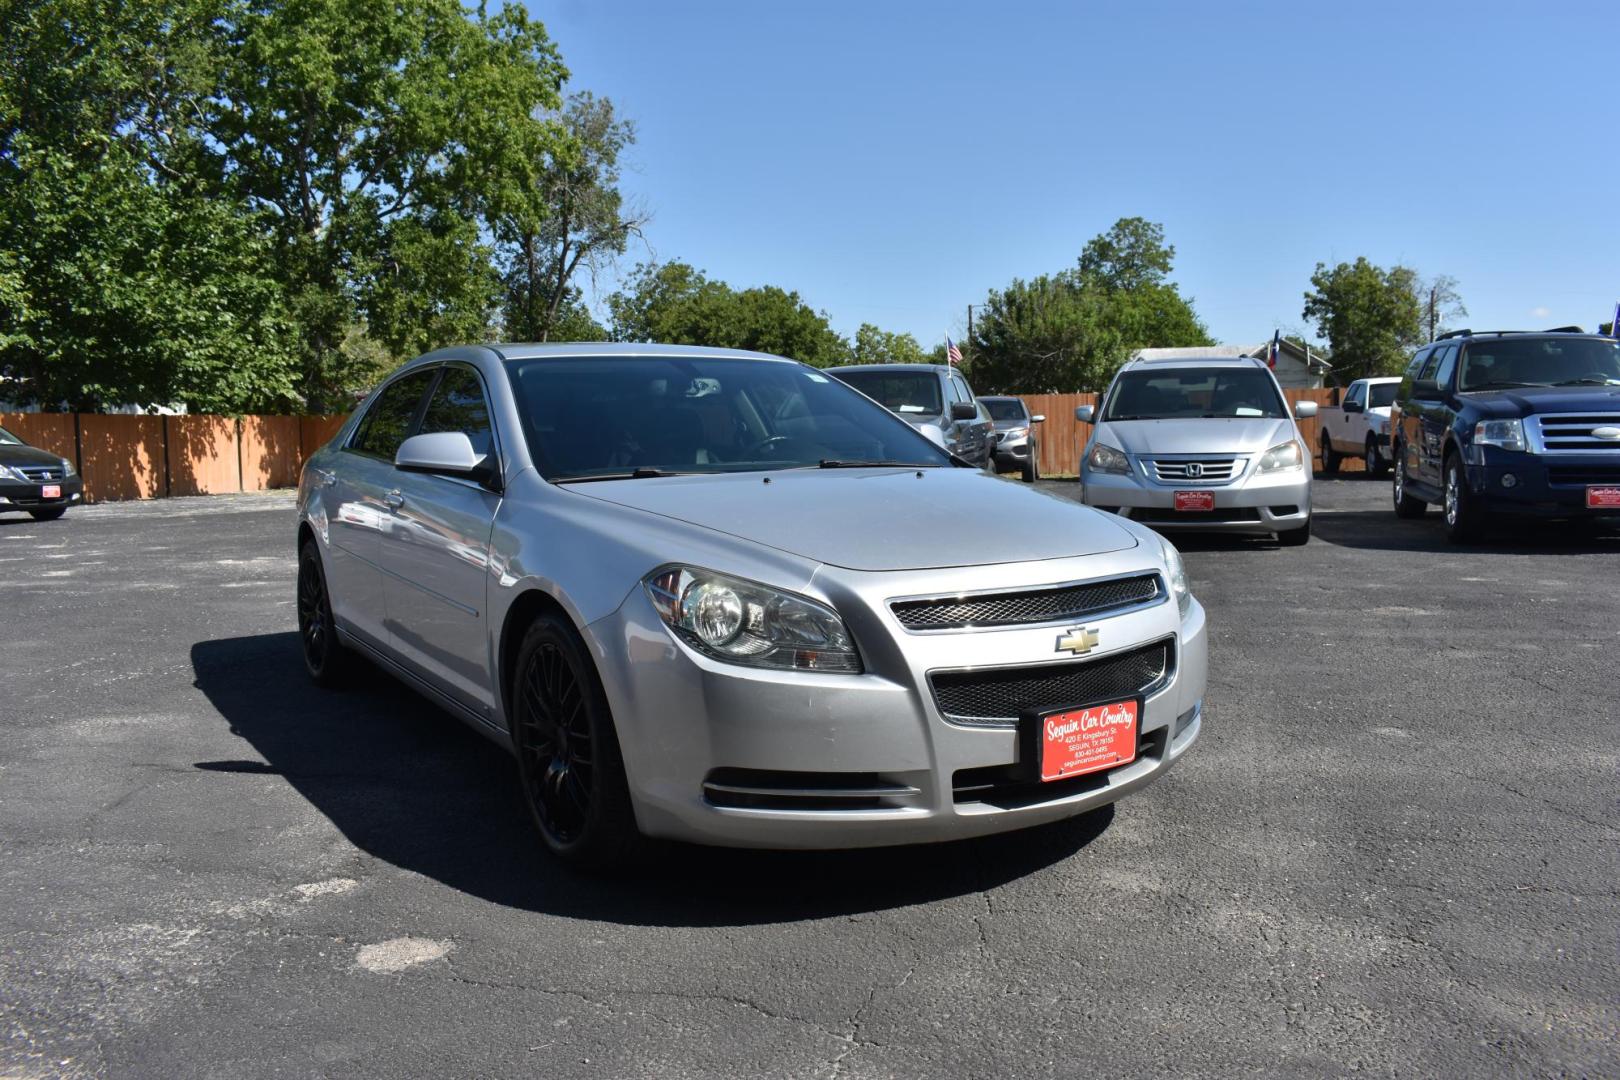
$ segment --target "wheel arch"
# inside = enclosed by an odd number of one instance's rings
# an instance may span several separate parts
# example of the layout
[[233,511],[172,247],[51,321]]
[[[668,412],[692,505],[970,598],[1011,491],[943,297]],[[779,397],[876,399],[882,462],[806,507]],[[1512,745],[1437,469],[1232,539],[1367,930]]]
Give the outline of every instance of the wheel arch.
[[561,601],[541,588],[535,587],[524,591],[509,604],[503,619],[498,639],[496,656],[499,698],[503,717],[510,727],[512,683],[518,655],[524,635],[530,625],[543,614],[556,613],[580,634],[580,627]]

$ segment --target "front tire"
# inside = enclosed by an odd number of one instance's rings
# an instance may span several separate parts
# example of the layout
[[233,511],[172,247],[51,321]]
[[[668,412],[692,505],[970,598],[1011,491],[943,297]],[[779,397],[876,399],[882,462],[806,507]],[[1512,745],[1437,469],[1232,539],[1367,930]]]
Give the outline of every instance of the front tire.
[[352,657],[338,639],[318,547],[314,538],[306,541],[300,551],[296,604],[300,640],[307,673],[316,684],[329,687],[339,685],[345,680],[352,666]]
[[1320,434],[1319,442],[1322,465],[1324,474],[1332,475],[1338,472],[1340,464],[1340,455],[1334,449],[1328,435],[1325,431]]
[[555,856],[584,868],[607,869],[629,862],[640,843],[614,723],[598,674],[578,633],[563,615],[548,612],[539,616],[525,633],[512,677],[512,734],[525,801],[546,848]]
[[1032,443],[1029,448],[1029,457],[1022,467],[1022,478],[1024,482],[1032,484],[1040,479],[1038,460],[1038,448]]
[[52,521],[60,519],[66,513],[67,507],[58,507],[49,509],[35,510],[29,512],[32,518],[36,521]]
[[1388,464],[1383,459],[1379,451],[1377,442],[1370,434],[1366,442],[1364,457],[1364,466],[1367,473],[1374,476],[1382,475],[1388,469]]
[[1307,518],[1305,525],[1299,528],[1278,533],[1277,540],[1280,546],[1289,547],[1305,546],[1311,539],[1311,519]]
[[1406,465],[1404,449],[1397,446],[1392,485],[1392,493],[1395,513],[1398,518],[1407,519],[1415,519],[1423,517],[1427,509],[1427,503],[1409,495],[1406,474]]
[[1455,544],[1468,544],[1478,539],[1483,527],[1483,512],[1475,506],[1460,459],[1454,453],[1446,457],[1444,468],[1444,514],[1448,538]]

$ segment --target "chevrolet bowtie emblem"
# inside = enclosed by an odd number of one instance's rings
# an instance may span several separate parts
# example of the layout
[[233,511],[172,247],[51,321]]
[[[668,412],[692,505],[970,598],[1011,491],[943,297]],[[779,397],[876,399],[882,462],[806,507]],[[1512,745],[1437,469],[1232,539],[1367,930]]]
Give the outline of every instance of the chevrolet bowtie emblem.
[[1060,652],[1066,651],[1076,655],[1082,655],[1094,649],[1099,644],[1099,632],[1093,628],[1074,628],[1058,637],[1055,651]]

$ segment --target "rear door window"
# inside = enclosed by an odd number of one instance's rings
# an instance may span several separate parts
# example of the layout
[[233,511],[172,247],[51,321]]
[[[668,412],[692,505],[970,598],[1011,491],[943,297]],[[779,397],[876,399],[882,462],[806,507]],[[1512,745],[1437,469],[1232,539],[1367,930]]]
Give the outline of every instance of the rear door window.
[[438,370],[429,368],[405,374],[387,386],[374,401],[359,426],[349,448],[360,453],[392,461],[399,446],[410,433],[423,397]]
[[1434,378],[1442,390],[1448,389],[1455,371],[1458,349],[1457,345],[1447,345],[1441,354]]

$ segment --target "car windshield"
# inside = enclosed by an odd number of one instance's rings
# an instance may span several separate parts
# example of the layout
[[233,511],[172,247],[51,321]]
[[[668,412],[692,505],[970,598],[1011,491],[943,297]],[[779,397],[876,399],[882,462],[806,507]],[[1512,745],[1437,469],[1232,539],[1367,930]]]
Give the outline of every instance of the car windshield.
[[1369,387],[1369,395],[1368,408],[1389,407],[1393,405],[1399,389],[1399,382],[1374,384]]
[[853,467],[881,464],[927,467],[951,465],[951,457],[913,429],[822,372],[799,364],[779,361],[690,357],[573,357],[508,361],[507,366],[531,452],[541,473],[552,481],[647,477],[673,473],[741,472],[812,467]]
[[1258,369],[1224,368],[1185,368],[1167,371],[1137,371],[1120,374],[1110,395],[1103,419],[1108,421],[1203,418],[1281,418],[1288,415],[1269,375]]
[[0,445],[22,445],[23,441],[2,427],[0,427]]
[[1539,386],[1620,385],[1620,340],[1578,337],[1546,338],[1506,337],[1494,340],[1482,338],[1468,341],[1458,388],[1462,391],[1471,391]]
[[922,370],[913,372],[875,371],[843,371],[833,370],[828,373],[877,401],[892,412],[907,414],[935,416],[943,412],[940,381],[933,372]]
[[1027,414],[1021,401],[1014,399],[981,399],[994,421],[1021,421],[1027,419]]

